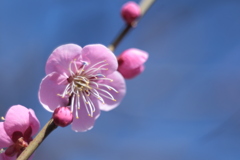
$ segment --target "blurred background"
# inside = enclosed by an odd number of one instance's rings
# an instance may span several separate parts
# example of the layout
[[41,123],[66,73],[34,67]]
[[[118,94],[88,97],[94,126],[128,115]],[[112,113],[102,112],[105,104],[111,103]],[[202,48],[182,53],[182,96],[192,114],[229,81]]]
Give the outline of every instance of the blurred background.
[[[83,133],[75,133],[70,127],[57,129],[44,141],[35,154],[34,160],[144,160],[148,159],[159,160],[239,160],[240,156],[240,30],[240,0],[158,0],[141,20],[137,27],[131,31],[115,51],[116,56],[126,49],[134,47],[147,51],[150,55],[145,72],[136,78],[127,81],[127,94],[120,106],[108,113],[102,112],[93,129]],[[0,1],[0,70],[1,74],[0,83],[0,116],[4,116],[9,107],[16,104],[20,104],[34,109],[40,121],[42,126],[48,121],[51,116],[40,104],[37,97],[39,85],[45,74],[45,64],[49,55],[57,46],[68,43],[75,43],[82,46],[89,44],[98,43],[109,45],[123,27],[124,23],[120,16],[120,8],[127,0],[91,0],[87,1],[75,0],[48,0],[38,1],[26,0],[22,1],[13,0],[9,1]]]

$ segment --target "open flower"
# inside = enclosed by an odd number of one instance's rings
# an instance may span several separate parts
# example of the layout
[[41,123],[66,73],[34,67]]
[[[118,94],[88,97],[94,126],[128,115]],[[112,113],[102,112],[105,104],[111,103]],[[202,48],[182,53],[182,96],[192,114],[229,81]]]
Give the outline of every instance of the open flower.
[[124,78],[129,79],[133,78],[143,72],[145,68],[144,65],[148,58],[148,53],[142,50],[134,48],[131,48],[126,50],[118,56],[118,65],[119,63],[118,71],[122,74]]
[[57,47],[50,56],[47,61],[45,70],[47,75],[41,82],[39,92],[39,98],[40,102],[46,110],[53,112],[57,108],[63,106],[69,106],[70,109],[74,116],[72,124],[72,129],[75,131],[86,131],[92,128],[96,119],[100,116],[100,110],[108,111],[118,106],[125,94],[126,87],[124,79],[120,73],[116,71],[118,66],[117,60],[114,54],[106,47],[100,44],[88,45],[83,48],[74,44],[67,44]]
[[8,111],[5,117],[5,121],[4,122],[0,122],[0,148],[2,153],[0,155],[0,160],[16,159],[27,146],[32,139],[32,136],[36,134],[40,128],[40,124],[33,110],[32,109],[28,109],[23,106],[19,105],[13,105]]

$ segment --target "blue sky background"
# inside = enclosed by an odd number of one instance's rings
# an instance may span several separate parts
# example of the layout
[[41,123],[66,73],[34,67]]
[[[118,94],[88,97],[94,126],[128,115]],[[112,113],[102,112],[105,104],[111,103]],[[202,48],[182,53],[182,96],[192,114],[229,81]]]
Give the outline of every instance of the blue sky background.
[[[150,56],[146,64],[146,69],[144,73],[132,80],[127,81],[127,94],[121,105],[111,112],[102,112],[93,129],[84,133],[75,133],[69,128],[59,128],[46,139],[36,152],[34,160],[50,159],[55,160],[123,160],[144,160],[148,159],[155,160],[239,160],[240,156],[240,30],[240,0],[158,0],[141,20],[137,28],[131,31],[116,50],[115,54],[119,54],[126,49],[133,47],[148,51]],[[49,0],[37,1],[27,0],[21,1],[13,0],[11,1],[0,1],[0,70],[1,74],[0,85],[0,115],[4,115],[10,106],[17,104],[21,104],[29,108],[33,108],[38,116],[42,126],[49,120],[51,114],[43,109],[39,103],[37,95],[40,82],[45,75],[44,67],[47,59],[50,54],[57,46],[68,43],[75,43],[82,46],[99,42],[108,46],[124,25],[119,13],[122,6],[127,0],[91,0],[87,1],[73,0]]]

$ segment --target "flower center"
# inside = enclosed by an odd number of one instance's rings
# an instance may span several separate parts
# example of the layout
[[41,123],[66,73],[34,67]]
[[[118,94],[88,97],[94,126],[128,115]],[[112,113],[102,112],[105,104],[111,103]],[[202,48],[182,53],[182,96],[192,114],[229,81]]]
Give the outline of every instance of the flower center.
[[17,154],[18,157],[22,152],[28,145],[29,143],[32,139],[31,137],[32,131],[31,127],[29,126],[24,133],[23,135],[23,133],[19,131],[15,131],[12,135],[12,142],[14,143],[5,150],[5,154],[10,157],[11,157]]
[[68,83],[63,93],[58,96],[65,97],[69,97],[71,110],[73,112],[75,108],[76,119],[80,117],[78,115],[78,111],[83,105],[86,109],[87,113],[90,117],[93,117],[93,113],[95,112],[95,105],[93,102],[94,98],[98,100],[104,104],[105,103],[104,99],[109,99],[115,101],[116,101],[112,95],[109,91],[113,91],[117,93],[118,93],[118,91],[112,87],[106,84],[107,81],[113,82],[113,80],[109,78],[102,74],[103,69],[104,70],[108,70],[106,61],[101,61],[91,66],[87,67],[89,64],[88,62],[80,61],[80,64],[78,61],[74,60],[70,62],[69,67],[70,76],[68,78]]

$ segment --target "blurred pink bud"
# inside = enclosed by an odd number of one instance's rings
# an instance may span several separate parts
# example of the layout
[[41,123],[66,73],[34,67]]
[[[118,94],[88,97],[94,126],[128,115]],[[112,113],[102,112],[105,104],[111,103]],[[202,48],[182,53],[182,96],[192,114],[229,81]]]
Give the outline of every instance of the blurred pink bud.
[[137,48],[132,48],[126,50],[118,56],[118,65],[119,63],[118,71],[122,74],[124,78],[129,79],[133,78],[139,74],[144,71],[144,64],[148,58],[148,53],[142,50],[136,49]]
[[53,115],[53,117],[52,117],[54,121],[55,124],[59,126],[64,127],[72,123],[73,119],[73,117],[72,113],[68,107],[60,107],[56,109],[55,108]]
[[132,1],[130,1],[126,3],[122,6],[121,10],[121,14],[123,18],[127,24],[132,24],[136,19],[140,17],[141,13],[141,10],[138,4]]

